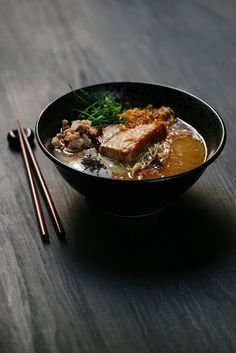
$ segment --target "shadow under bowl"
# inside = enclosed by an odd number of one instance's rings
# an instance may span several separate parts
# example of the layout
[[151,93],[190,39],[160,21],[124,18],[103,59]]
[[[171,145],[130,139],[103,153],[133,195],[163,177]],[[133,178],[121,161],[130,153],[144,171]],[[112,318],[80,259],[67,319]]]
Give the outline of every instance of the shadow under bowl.
[[144,107],[151,103],[154,107],[169,106],[175,111],[176,116],[190,124],[201,134],[205,141],[207,149],[207,158],[202,164],[195,168],[183,173],[159,179],[129,180],[100,177],[73,169],[53,156],[47,148],[47,143],[60,129],[62,120],[66,118],[73,119],[73,109],[75,105],[75,101],[72,91],[60,97],[47,106],[41,114],[36,123],[36,135],[38,143],[44,153],[55,165],[62,176],[72,187],[85,196],[92,205],[106,212],[123,216],[138,216],[152,213],[162,209],[177,196],[191,187],[198,179],[204,171],[220,154],[224,146],[226,138],[226,132],[224,124],[218,113],[207,103],[195,96],[179,89],[158,84],[137,82],[112,82],[93,85],[82,89],[95,96],[101,93],[110,92],[122,103],[129,102],[131,107]]

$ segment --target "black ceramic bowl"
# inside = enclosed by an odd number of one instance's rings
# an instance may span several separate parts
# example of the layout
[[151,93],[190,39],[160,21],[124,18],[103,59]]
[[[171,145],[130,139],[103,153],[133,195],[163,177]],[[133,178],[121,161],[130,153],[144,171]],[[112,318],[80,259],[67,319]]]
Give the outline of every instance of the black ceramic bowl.
[[176,175],[160,179],[138,180],[122,180],[100,177],[92,175],[73,169],[57,159],[51,154],[45,146],[46,142],[50,139],[59,131],[61,124],[61,120],[72,116],[75,103],[72,92],[69,93],[57,99],[48,106],[41,114],[36,123],[36,135],[39,145],[48,158],[53,162],[60,173],[67,182],[75,189],[85,196],[95,206],[110,213],[124,215],[139,215],[151,213],[160,210],[178,195],[184,192],[194,184],[204,171],[219,155],[223,148],[226,137],[226,133],[223,121],[215,110],[208,104],[202,100],[188,93],[181,90],[166,86],[155,84],[136,82],[116,82],[99,84],[83,88],[90,93],[96,94],[102,92],[110,92],[123,102],[129,102],[131,107],[144,107],[151,104],[156,107],[163,105],[169,106],[175,111],[176,115],[190,124],[202,135],[206,143],[207,149],[207,156],[206,161],[199,166],[189,171]]

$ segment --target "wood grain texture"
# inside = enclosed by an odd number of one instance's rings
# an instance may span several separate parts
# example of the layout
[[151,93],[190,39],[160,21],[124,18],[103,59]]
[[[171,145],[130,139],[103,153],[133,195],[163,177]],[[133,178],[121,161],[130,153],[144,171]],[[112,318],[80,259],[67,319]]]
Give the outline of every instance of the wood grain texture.
[[[0,353],[30,353],[62,353],[195,353],[199,352],[231,353],[236,351],[236,246],[235,237],[236,223],[235,210],[236,156],[235,152],[236,134],[236,73],[235,69],[236,41],[235,0],[202,0],[180,1],[128,0],[115,1],[109,0],[0,0],[0,226]],[[227,143],[221,156],[204,174],[198,182],[163,213],[150,218],[131,220],[111,218],[91,209],[84,198],[70,188],[62,179],[48,160],[36,148],[35,152],[68,234],[68,247],[60,244],[50,223],[51,244],[44,246],[40,239],[21,157],[18,153],[10,151],[6,143],[6,132],[13,128],[15,119],[21,119],[25,125],[33,128],[38,114],[51,100],[68,91],[68,82],[74,87],[113,80],[139,80],[156,82],[182,88],[205,99],[221,113],[228,131]]]

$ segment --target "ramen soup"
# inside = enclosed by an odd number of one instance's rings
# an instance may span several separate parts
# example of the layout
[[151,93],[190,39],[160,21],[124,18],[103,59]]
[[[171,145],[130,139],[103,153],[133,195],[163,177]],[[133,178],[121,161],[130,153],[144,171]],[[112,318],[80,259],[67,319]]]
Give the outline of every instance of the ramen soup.
[[110,95],[102,95],[95,100],[91,100],[90,96],[83,92],[83,97],[77,94],[76,98],[80,104],[77,119],[71,121],[63,120],[61,128],[48,144],[48,148],[55,157],[69,166],[82,172],[104,177],[123,179],[136,179],[161,178],[178,174],[189,170],[201,164],[206,159],[206,146],[202,137],[194,128],[179,118],[175,117],[174,111],[169,107],[156,108],[150,105],[144,108],[124,109],[122,105],[116,102],[115,98]]

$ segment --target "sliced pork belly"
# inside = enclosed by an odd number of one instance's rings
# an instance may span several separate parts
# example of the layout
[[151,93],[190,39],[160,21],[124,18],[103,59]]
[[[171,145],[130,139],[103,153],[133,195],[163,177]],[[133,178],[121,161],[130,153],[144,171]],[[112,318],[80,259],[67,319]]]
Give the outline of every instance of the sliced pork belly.
[[103,131],[103,135],[101,141],[100,149],[100,153],[110,158],[115,159],[120,161],[129,162],[136,160],[140,153],[151,143],[162,140],[166,137],[166,128],[164,123],[156,124],[151,123],[149,124],[142,124],[137,126],[133,128],[122,131],[118,125],[111,125],[106,127]]

